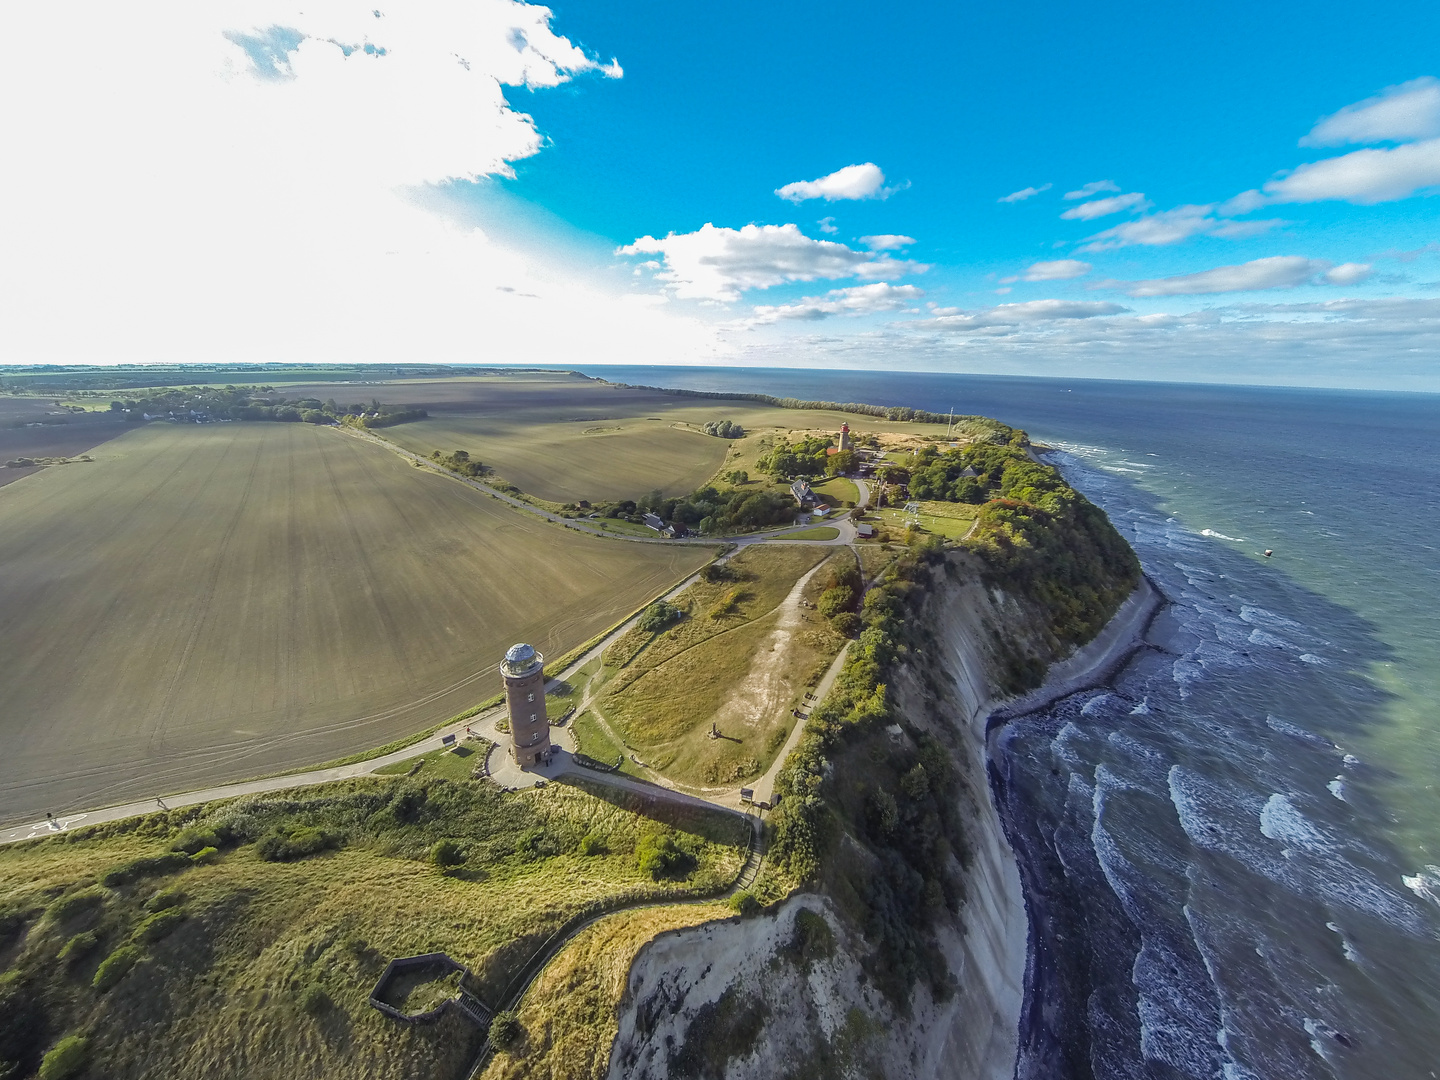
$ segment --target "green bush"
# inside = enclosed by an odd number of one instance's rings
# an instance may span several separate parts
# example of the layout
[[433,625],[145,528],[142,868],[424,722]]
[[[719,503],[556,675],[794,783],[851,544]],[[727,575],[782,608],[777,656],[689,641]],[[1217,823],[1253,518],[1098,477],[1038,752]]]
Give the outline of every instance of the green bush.
[[738,892],[730,898],[729,905],[734,912],[743,917],[747,918],[752,917],[760,912],[761,906],[753,894],[748,891],[743,890]]
[[98,936],[92,931],[83,931],[72,936],[59,951],[58,958],[63,961],[77,961],[92,952],[98,944]]
[[199,865],[207,865],[218,861],[220,852],[217,847],[212,846],[208,846],[200,849],[190,856],[192,863]]
[[62,1039],[44,1056],[38,1074],[39,1080],[69,1080],[80,1072],[86,1063],[88,1052],[86,1039],[78,1035],[71,1035]]
[[67,894],[59,898],[49,905],[46,912],[50,919],[59,924],[71,922],[83,916],[92,915],[106,903],[107,895],[102,889],[91,887]]
[[157,912],[169,908],[177,907],[185,901],[185,895],[180,889],[172,888],[158,891],[147,900],[144,906],[148,912]]
[[257,841],[256,851],[262,860],[274,862],[294,861],[320,852],[338,847],[342,840],[338,834],[313,826],[280,825]]
[[663,600],[650,604],[640,616],[637,625],[643,631],[651,633],[657,632],[677,621],[684,615],[683,610]]
[[857,635],[863,626],[861,618],[853,612],[843,611],[831,618],[831,626],[837,632],[847,637],[853,637]]
[[176,907],[170,907],[155,913],[143,921],[135,932],[135,938],[143,942],[152,943],[163,939],[173,932],[186,917],[185,911]]
[[446,838],[438,841],[430,848],[429,857],[431,862],[442,869],[457,866],[465,862],[467,857],[463,848],[455,840]]
[[224,842],[213,828],[201,826],[192,826],[181,831],[171,845],[171,851],[180,852],[193,857],[196,853],[207,847],[219,848]]
[[188,856],[177,851],[156,856],[140,857],[107,872],[102,878],[102,884],[110,888],[118,887],[148,876],[158,876],[171,873],[187,868],[192,865]]
[[609,852],[603,838],[591,831],[581,838],[578,847],[579,854],[587,856],[603,855]]
[[826,590],[819,599],[817,607],[821,614],[828,618],[833,617],[843,612],[848,612],[853,608],[855,601],[855,592],[849,585],[838,585]]
[[495,1014],[491,1022],[489,1037],[493,1046],[502,1051],[507,1051],[518,1045],[525,1033],[515,1012],[507,1010]]
[[310,983],[303,988],[298,997],[299,1006],[306,1013],[312,1016],[316,1016],[328,1010],[332,1003],[331,998],[323,987],[315,983]]
[[126,945],[116,949],[99,964],[92,981],[92,986],[101,993],[106,992],[123,978],[143,957],[141,950],[134,946]]
[[651,875],[655,881],[667,877],[684,877],[697,863],[692,853],[681,846],[671,834],[651,834],[643,836],[636,848],[637,863],[640,870]]

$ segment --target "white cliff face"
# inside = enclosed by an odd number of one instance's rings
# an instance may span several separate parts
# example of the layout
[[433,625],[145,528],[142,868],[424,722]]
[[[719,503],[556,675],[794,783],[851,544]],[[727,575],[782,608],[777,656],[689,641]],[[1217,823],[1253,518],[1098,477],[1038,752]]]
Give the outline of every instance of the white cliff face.
[[[959,585],[939,574],[924,616],[935,637],[923,658],[936,686],[925,690],[911,672],[892,688],[897,709],[910,725],[931,731],[949,748],[960,777],[969,858],[964,870],[965,900],[957,915],[941,917],[934,936],[957,986],[946,1001],[935,1001],[926,985],[916,985],[908,1016],[902,1016],[866,976],[869,945],[824,896],[798,894],[761,917],[712,924],[664,935],[642,950],[631,970],[610,1065],[611,1080],[650,1080],[686,1076],[765,1080],[787,1076],[1010,1080],[1014,1072],[1025,969],[1028,931],[1018,871],[991,800],[985,765],[985,722],[993,692],[990,628],[1018,618],[1003,598],[973,581]],[[828,954],[796,947],[798,922],[823,918],[832,944]]]

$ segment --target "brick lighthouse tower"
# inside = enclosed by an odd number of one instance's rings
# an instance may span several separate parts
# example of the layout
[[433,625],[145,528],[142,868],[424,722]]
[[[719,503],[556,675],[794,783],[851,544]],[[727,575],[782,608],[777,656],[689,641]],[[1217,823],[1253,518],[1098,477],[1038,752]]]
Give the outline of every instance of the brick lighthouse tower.
[[850,429],[848,423],[842,423],[839,434],[839,441],[838,450],[844,451],[853,449],[853,445],[850,435]]
[[520,767],[534,765],[550,751],[549,730],[544,691],[543,656],[529,644],[519,643],[510,648],[500,666],[504,681],[512,744],[511,753]]

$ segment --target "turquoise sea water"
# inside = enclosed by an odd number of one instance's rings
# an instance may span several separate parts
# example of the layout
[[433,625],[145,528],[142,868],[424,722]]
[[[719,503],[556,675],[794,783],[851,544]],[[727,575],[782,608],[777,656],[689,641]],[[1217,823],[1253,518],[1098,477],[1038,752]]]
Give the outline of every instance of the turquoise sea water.
[[1020,1074],[1033,1077],[1430,1077],[1440,1072],[1440,576],[1440,396],[948,375],[768,370],[597,368],[591,374],[632,383],[901,405],[995,416],[1058,450],[1052,459],[1113,518],[1169,601],[1145,652],[1107,690],[1084,693],[1007,727],[994,782],[1026,882],[1034,951]]

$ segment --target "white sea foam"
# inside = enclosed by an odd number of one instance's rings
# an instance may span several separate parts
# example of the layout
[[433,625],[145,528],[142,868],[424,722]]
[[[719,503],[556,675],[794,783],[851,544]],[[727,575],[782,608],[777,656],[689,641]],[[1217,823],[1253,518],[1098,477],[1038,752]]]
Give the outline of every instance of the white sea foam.
[[1328,853],[1336,850],[1324,834],[1309,822],[1284,794],[1273,794],[1267,801],[1260,814],[1260,827],[1262,834],[1271,839],[1290,846],[1317,852]]
[[1348,754],[1344,754],[1343,763],[1346,767],[1356,767],[1361,764],[1361,760],[1353,754]]
[[1323,657],[1310,653],[1302,653],[1299,658],[1303,662],[1314,665],[1323,665],[1329,663]]
[[1245,538],[1240,538],[1226,535],[1217,531],[1209,529],[1204,529],[1200,531],[1200,535],[1238,543],[1243,542],[1247,542]]
[[1151,711],[1149,705],[1148,695],[1130,711],[1130,715],[1149,715]]
[[1247,622],[1254,624],[1299,631],[1305,629],[1302,624],[1256,605],[1241,604],[1240,618]]
[[1338,776],[1326,784],[1327,788],[1334,797],[1341,801],[1348,801],[1345,796],[1344,791],[1343,778]]
[[1257,628],[1250,631],[1247,640],[1252,644],[1283,650],[1292,651],[1296,649],[1295,645],[1277,636]]
[[1440,907],[1440,866],[1428,865],[1412,876],[1402,876],[1402,883],[1417,896]]
[[1266,719],[1267,726],[1280,733],[1335,750],[1334,744],[1322,737],[1271,714],[1267,714]]

